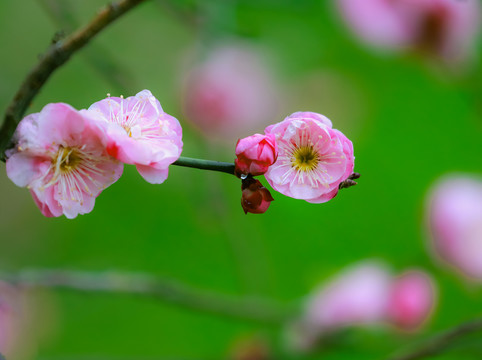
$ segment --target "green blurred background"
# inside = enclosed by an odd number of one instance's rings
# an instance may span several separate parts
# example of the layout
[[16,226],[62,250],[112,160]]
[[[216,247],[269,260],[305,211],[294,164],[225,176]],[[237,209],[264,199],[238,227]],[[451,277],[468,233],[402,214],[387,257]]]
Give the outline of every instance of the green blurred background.
[[[481,310],[482,288],[437,265],[426,250],[424,208],[426,191],[434,180],[446,172],[480,172],[482,148],[481,66],[474,66],[458,74],[414,56],[389,56],[376,53],[360,44],[348,31],[330,1],[287,1],[259,0],[198,2],[197,9],[206,21],[196,26],[176,10],[191,9],[191,2],[148,1],[111,25],[50,78],[27,112],[36,112],[49,102],[67,102],[80,110],[108,94],[130,96],[147,88],[161,101],[164,110],[178,118],[183,126],[184,155],[232,162],[235,147],[211,142],[198,134],[182,117],[180,84],[185,58],[195,49],[222,39],[240,38],[264,48],[282,95],[278,117],[267,120],[271,124],[298,110],[321,112],[354,142],[356,160],[355,170],[363,174],[358,186],[343,191],[330,203],[315,205],[272,192],[276,200],[265,215],[244,215],[240,205],[240,181],[228,175],[172,166],[168,180],[162,185],[148,185],[131,166],[127,166],[121,179],[101,194],[92,213],[73,219],[42,217],[26,189],[16,187],[6,176],[4,163],[0,163],[0,269],[10,271],[31,268],[56,268],[92,271],[116,270],[149,273],[177,280],[197,288],[233,295],[253,294],[288,303],[304,298],[314,286],[347,265],[365,258],[379,258],[388,262],[398,272],[410,267],[420,267],[430,272],[438,283],[439,299],[435,315],[423,330],[416,334],[401,334],[389,329],[349,331],[313,355],[303,357],[285,354],[281,327],[223,317],[156,301],[125,296],[84,294],[59,289],[42,293],[41,320],[32,325],[42,333],[35,359],[227,359],[240,341],[254,337],[263,338],[272,349],[273,358],[352,359],[378,359],[415,340],[476,316]],[[0,108],[3,113],[26,74],[49,44],[55,31],[87,23],[104,1],[57,0],[63,10],[60,17],[49,7],[56,1],[6,0],[0,1]],[[439,359],[481,359],[482,339],[473,336]]]

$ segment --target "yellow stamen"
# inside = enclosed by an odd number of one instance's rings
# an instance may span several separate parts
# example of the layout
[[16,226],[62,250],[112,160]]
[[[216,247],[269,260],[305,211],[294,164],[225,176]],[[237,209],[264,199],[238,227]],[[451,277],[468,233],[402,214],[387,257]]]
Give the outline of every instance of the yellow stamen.
[[60,146],[56,156],[52,161],[53,164],[58,166],[59,170],[63,173],[68,173],[75,169],[82,159],[81,154],[74,148],[68,147],[64,147]]
[[295,149],[292,155],[292,160],[291,158],[292,166],[297,170],[305,172],[314,170],[317,168],[319,160],[319,156],[318,152],[314,150],[313,146],[302,146]]

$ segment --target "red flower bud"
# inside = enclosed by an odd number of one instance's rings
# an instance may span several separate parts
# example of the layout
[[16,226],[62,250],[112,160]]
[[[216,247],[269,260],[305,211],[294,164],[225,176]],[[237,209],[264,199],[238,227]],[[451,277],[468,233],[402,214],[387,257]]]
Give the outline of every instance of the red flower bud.
[[268,189],[263,186],[260,181],[251,177],[242,180],[242,195],[241,204],[245,213],[245,214],[250,213],[258,214],[266,212],[266,211],[270,205],[270,202],[274,200],[270,193]]
[[241,174],[257,176],[265,173],[272,164],[276,161],[278,152],[276,140],[275,136],[272,134],[265,135],[255,134],[254,135],[238,140],[236,147],[235,173],[240,177]]

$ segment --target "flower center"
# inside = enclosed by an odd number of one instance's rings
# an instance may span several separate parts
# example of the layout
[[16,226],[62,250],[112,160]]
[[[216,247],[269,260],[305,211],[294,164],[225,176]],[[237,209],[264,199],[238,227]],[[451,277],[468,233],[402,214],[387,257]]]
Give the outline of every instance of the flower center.
[[58,168],[62,173],[68,173],[74,170],[79,164],[82,160],[82,156],[80,152],[76,148],[60,146],[56,156],[52,161],[52,164]]
[[293,167],[297,170],[305,172],[315,170],[317,167],[319,160],[319,156],[318,152],[314,149],[312,145],[307,146],[302,146],[295,149],[292,155],[291,163]]

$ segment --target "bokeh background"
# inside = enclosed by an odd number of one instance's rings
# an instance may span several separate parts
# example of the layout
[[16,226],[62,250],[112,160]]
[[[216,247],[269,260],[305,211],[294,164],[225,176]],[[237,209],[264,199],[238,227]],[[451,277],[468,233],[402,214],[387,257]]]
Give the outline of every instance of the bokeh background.
[[[330,0],[279,1],[263,0],[189,2],[164,0],[146,2],[115,22],[53,75],[27,111],[36,112],[49,102],[66,102],[81,110],[108,94],[130,96],[147,88],[159,99],[165,111],[179,119],[183,127],[184,156],[233,162],[235,142],[229,143],[206,137],[182,114],[183,82],[191,63],[203,59],[215,44],[241,44],[257,49],[275,84],[277,105],[270,118],[237,136],[244,137],[299,110],[321,112],[355,143],[355,170],[362,174],[359,185],[343,191],[329,203],[314,205],[273,192],[275,201],[264,215],[244,214],[240,205],[240,181],[229,175],[172,166],[168,180],[162,186],[145,183],[133,166],[126,166],[122,178],[98,197],[94,211],[73,220],[42,217],[26,189],[18,188],[7,178],[4,163],[0,163],[0,269],[13,272],[28,268],[70,269],[74,270],[144,272],[179,281],[199,289],[234,295],[255,295],[286,303],[298,303],[318,284],[347,265],[363,259],[378,258],[388,263],[397,272],[413,266],[429,271],[437,282],[439,298],[433,317],[419,332],[408,334],[389,328],[347,330],[308,356],[286,353],[282,327],[206,313],[153,300],[117,295],[79,293],[66,290],[43,291],[35,296],[39,317],[28,328],[39,336],[32,358],[45,360],[94,359],[222,359],[231,358],[237,347],[251,339],[262,339],[275,359],[377,359],[430,334],[475,317],[482,309],[482,285],[461,278],[457,273],[439,266],[427,250],[425,219],[426,192],[438,177],[448,172],[480,173],[482,148],[482,67],[475,61],[457,70],[413,54],[384,54],[365,47],[346,26]],[[3,113],[24,77],[59,29],[70,30],[89,21],[104,2],[91,0],[23,1],[0,1],[0,108]],[[482,339],[473,335],[438,359],[479,359],[482,355]]]

